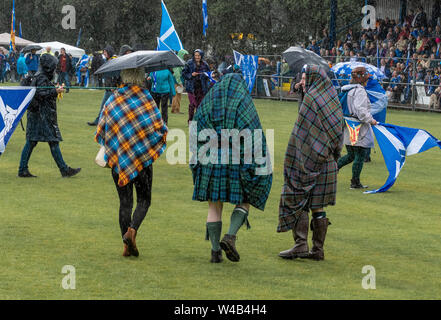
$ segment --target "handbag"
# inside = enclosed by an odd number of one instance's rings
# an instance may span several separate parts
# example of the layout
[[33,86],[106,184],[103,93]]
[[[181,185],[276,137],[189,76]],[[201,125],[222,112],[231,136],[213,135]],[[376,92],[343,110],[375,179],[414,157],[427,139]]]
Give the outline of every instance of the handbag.
[[105,148],[106,147],[102,146],[99,151],[95,159],[95,163],[99,166],[103,168],[109,168],[108,164],[105,160]]

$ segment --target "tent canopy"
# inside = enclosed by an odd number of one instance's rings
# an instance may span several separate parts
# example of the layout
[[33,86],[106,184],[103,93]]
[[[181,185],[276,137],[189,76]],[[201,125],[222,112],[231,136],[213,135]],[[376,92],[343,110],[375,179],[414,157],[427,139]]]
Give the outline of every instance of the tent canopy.
[[[5,46],[8,48],[9,48],[10,42],[10,33],[4,33],[0,34],[0,46]],[[21,38],[17,36],[15,36],[15,43],[16,47],[24,47],[31,44],[34,44],[34,42],[27,40]]]
[[66,53],[70,54],[75,58],[81,58],[85,53],[86,55],[85,50],[66,44],[59,42],[56,41],[52,42],[48,42],[38,43],[36,44],[40,45],[43,49],[37,52],[37,54],[41,54],[45,52],[47,47],[50,46],[53,53],[57,52],[56,51],[60,52],[61,48],[64,48],[66,51]]

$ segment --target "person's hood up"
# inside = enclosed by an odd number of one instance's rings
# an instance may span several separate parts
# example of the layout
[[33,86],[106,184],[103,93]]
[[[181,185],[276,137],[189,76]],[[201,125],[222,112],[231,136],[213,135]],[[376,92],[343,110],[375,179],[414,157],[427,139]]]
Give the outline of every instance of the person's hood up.
[[54,56],[47,54],[45,54],[41,56],[40,61],[40,65],[41,69],[44,73],[50,77],[52,75],[53,77],[53,74],[57,66],[58,62],[58,61]]
[[202,49],[196,49],[193,54],[193,58],[194,56],[194,54],[198,52],[201,56],[201,60],[205,59],[204,58],[205,53],[204,52]]
[[187,50],[183,49],[182,49],[178,52],[177,56],[178,54],[178,57],[182,59],[183,61],[184,59],[186,54],[187,55],[189,54]]
[[107,46],[103,49],[108,52],[110,58],[114,56],[115,55],[115,51],[113,47],[110,45]]

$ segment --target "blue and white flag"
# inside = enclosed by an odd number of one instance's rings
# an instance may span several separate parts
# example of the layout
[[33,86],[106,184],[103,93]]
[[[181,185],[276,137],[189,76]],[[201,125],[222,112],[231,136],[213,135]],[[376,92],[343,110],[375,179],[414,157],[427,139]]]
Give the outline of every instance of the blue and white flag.
[[169,47],[177,52],[183,49],[182,43],[176,31],[167,9],[165,5],[164,1],[161,1],[162,7],[162,20],[160,32],[160,40],[166,44]]
[[369,74],[371,74],[374,79],[377,80],[381,81],[386,77],[384,73],[378,68],[372,65],[366,63],[360,62],[343,62],[337,64],[331,68],[331,72],[332,71],[338,76],[343,75],[347,76],[351,76],[352,70],[353,70],[358,67],[365,67],[367,70]]
[[157,46],[157,51],[173,51],[169,46],[162,41],[161,40],[160,38],[157,38],[158,45]]
[[217,81],[215,79],[214,80],[212,76],[213,74],[212,70],[211,72],[204,72],[204,73],[208,78],[209,79],[211,84],[213,84],[213,85],[217,83]]
[[388,98],[384,89],[379,82],[380,81],[370,78],[365,88],[367,92],[369,99],[371,103],[371,113],[377,122],[385,123],[386,121],[388,102]]
[[234,52],[235,63],[239,66],[241,70],[245,80],[248,86],[250,94],[252,92],[256,80],[258,65],[258,56],[246,55],[240,54],[239,52],[235,51]]
[[208,13],[207,0],[202,0],[202,4],[203,20],[203,35],[206,36],[206,32],[208,28]]
[[27,87],[0,87],[0,155],[4,153],[7,144],[29,105],[35,95],[36,89]]
[[405,163],[406,157],[423,152],[435,147],[441,148],[441,141],[437,139],[425,130],[402,127],[388,124],[380,124],[373,127],[376,138],[382,152],[387,168],[389,172],[389,176],[384,186],[376,190],[364,192],[367,194],[372,194],[386,192],[393,186],[397,178]]
[[82,81],[82,73],[81,69],[84,68],[86,68],[87,69],[85,73],[84,86],[87,87],[89,86],[89,79],[90,77],[89,70],[88,66],[90,58],[87,54],[84,54],[80,61],[78,62],[77,67],[77,84],[80,84]]

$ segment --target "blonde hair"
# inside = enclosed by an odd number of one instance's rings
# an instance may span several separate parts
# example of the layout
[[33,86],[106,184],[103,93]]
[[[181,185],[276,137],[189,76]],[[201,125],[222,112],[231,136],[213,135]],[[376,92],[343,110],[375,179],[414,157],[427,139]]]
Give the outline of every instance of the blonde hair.
[[130,69],[125,69],[121,71],[121,75],[120,73],[122,83],[126,84],[130,84],[137,85],[141,87],[145,87],[145,69],[142,67],[138,68]]

